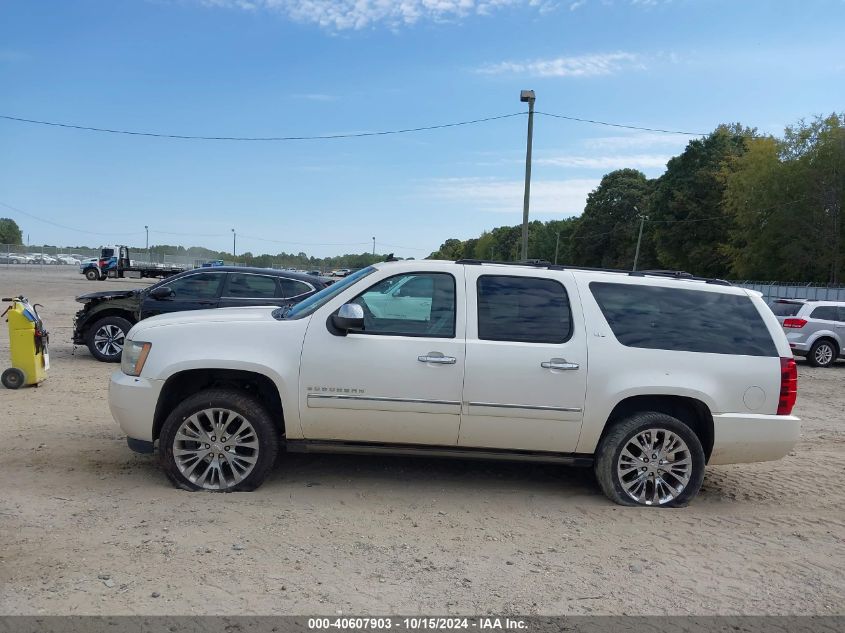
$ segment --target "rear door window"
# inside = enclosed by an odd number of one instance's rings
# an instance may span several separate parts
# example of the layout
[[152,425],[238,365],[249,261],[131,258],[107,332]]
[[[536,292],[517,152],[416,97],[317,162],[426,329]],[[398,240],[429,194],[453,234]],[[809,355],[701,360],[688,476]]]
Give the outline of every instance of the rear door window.
[[591,282],[589,287],[617,340],[625,346],[651,349],[759,356],[777,356],[777,350],[766,325],[750,297],[719,292],[630,284]]
[[285,298],[292,298],[306,294],[314,290],[312,286],[302,281],[286,278],[279,278],[278,280],[280,288],[280,297]]
[[815,308],[814,308],[810,314],[810,318],[828,321],[837,321],[837,306],[820,306]]
[[229,298],[258,299],[270,299],[276,296],[277,288],[275,278],[268,276],[252,274],[238,273],[228,273],[226,285],[222,296]]
[[552,279],[516,276],[482,275],[477,280],[478,300],[478,339],[485,340],[556,344],[563,343],[572,336],[572,323],[569,300],[564,285]]

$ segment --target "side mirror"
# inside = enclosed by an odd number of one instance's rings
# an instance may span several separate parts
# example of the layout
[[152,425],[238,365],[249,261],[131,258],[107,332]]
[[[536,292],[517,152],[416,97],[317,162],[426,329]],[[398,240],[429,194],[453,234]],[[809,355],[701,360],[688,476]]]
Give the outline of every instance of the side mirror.
[[150,295],[153,299],[160,300],[174,296],[176,294],[172,288],[165,286],[159,286],[151,291]]
[[341,306],[337,314],[331,315],[331,322],[334,327],[345,335],[347,333],[351,331],[362,331],[364,328],[364,312],[361,305],[349,303]]

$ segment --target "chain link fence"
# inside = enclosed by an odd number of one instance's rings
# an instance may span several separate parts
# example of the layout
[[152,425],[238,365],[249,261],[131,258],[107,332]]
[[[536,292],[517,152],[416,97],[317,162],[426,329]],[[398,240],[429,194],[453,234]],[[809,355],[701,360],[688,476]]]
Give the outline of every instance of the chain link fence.
[[[101,248],[55,247],[0,244],[0,266],[15,266],[48,268],[55,266],[77,266],[100,257]],[[212,260],[207,258],[200,258],[190,255],[172,255],[139,251],[130,251],[130,258],[134,264],[172,265],[188,268],[199,267]],[[238,264],[224,260],[225,265],[244,265]]]
[[788,298],[833,301],[845,301],[845,286],[836,286],[812,283],[765,281],[745,280],[741,281],[732,281],[734,285],[761,292],[765,301],[770,303],[779,298]]

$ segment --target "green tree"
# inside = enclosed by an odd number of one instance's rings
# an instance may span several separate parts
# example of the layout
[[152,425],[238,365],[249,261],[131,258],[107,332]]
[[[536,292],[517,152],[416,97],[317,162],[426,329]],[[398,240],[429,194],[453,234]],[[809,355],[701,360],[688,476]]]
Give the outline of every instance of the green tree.
[[731,247],[733,273],[738,277],[792,281],[840,282],[845,274],[844,268],[845,228],[842,221],[842,209],[845,192],[845,115],[834,115],[808,123],[803,121],[787,128],[782,141],[771,137],[749,140],[746,154],[735,160],[725,179],[724,206],[733,215],[736,228]]
[[22,245],[22,233],[16,222],[10,218],[0,218],[0,244],[9,245]]
[[[628,269],[632,267],[639,227],[639,216],[648,214],[648,201],[652,184],[643,173],[633,169],[620,169],[605,175],[597,188],[588,195],[585,209],[571,235],[571,255],[573,264],[585,266]],[[650,232],[644,236],[646,243],[641,249],[639,264],[640,269],[655,265]]]
[[657,180],[649,209],[649,224],[653,231],[656,253],[661,267],[686,271],[696,274],[715,277],[727,276],[731,270],[731,242],[734,229],[733,216],[726,211],[722,203],[726,180],[737,158],[745,153],[748,140],[757,134],[754,130],[736,124],[720,126],[706,138],[691,141],[682,154],[671,159],[664,174]]

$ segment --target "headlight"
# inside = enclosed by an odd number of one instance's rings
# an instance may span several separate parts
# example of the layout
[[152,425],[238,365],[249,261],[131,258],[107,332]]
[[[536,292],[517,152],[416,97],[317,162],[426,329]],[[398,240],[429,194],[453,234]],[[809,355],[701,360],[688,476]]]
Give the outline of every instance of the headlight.
[[125,374],[131,376],[139,376],[142,370],[151,348],[151,343],[147,342],[133,341],[126,340],[122,351],[121,364],[121,371]]

